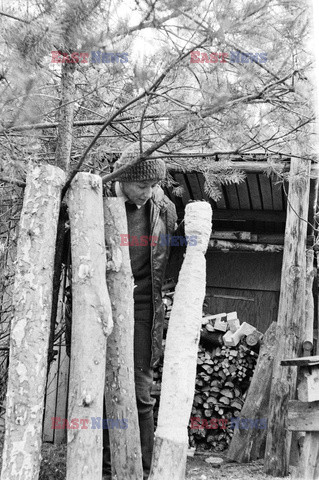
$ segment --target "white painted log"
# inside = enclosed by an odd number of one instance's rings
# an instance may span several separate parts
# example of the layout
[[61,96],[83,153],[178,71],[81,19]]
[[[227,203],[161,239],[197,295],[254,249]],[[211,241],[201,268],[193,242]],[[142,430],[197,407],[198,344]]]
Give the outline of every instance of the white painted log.
[[127,234],[127,220],[124,199],[115,197],[106,197],[104,201],[104,207],[105,239],[108,256],[107,271],[107,281],[112,307],[114,326],[113,330],[107,341],[106,384],[105,393],[107,417],[116,421],[123,426],[125,421],[128,428],[115,428],[109,430],[111,454],[112,471],[120,480],[139,480],[143,477],[141,453],[140,435],[137,412],[134,375],[134,357],[133,353],[134,341],[134,309],[133,290],[134,284],[129,253],[129,247],[121,245],[121,234]]
[[53,270],[57,224],[60,205],[60,198],[62,186],[65,180],[64,172],[58,168],[51,165],[36,166],[28,173],[20,222],[13,300],[14,312],[11,327],[9,371],[6,410],[6,426],[1,480],[36,480],[39,474],[42,439],[42,422],[47,369],[47,357],[52,299]]
[[72,183],[68,196],[68,200],[71,234],[72,270],[72,331],[68,418],[69,423],[75,418],[80,419],[78,428],[67,430],[67,480],[100,480],[102,475],[102,428],[106,349],[106,339],[112,328],[112,317],[111,306],[105,278],[106,264],[102,191],[102,182],[99,176],[86,173],[78,173]]
[[161,397],[151,471],[149,480],[180,480],[184,478],[188,443],[187,425],[190,417],[194,394],[197,360],[198,345],[202,318],[202,308],[205,295],[206,273],[206,263],[205,256],[211,231],[211,206],[205,202],[194,202],[186,206],[185,213],[185,235],[197,235],[197,246],[187,246],[186,255],[183,262],[175,292],[166,341]]

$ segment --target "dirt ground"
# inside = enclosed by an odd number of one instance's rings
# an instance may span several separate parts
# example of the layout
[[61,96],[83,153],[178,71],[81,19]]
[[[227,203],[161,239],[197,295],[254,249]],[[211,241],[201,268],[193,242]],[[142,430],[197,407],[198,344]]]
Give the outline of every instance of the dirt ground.
[[[249,464],[240,464],[227,462],[224,451],[222,454],[211,454],[206,453],[202,455],[195,454],[194,457],[188,457],[187,462],[187,469],[186,480],[245,480],[249,479],[258,480],[279,480],[279,478],[266,476],[263,472],[263,461],[256,461]],[[66,450],[65,446],[56,447],[49,444],[44,444],[42,454],[43,458],[41,466],[41,470],[39,480],[65,480],[66,456]],[[213,467],[205,461],[209,456],[223,458],[224,462],[219,468]],[[290,479],[292,475],[289,475],[286,480]]]

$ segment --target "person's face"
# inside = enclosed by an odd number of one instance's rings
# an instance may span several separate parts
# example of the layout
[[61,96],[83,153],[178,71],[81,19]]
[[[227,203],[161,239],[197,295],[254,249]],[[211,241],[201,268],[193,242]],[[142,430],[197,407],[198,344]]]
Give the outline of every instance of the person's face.
[[125,182],[121,183],[121,187],[123,192],[128,198],[131,202],[137,205],[142,206],[150,199],[152,195],[152,191],[153,187],[158,183],[153,180],[146,180],[139,182]]

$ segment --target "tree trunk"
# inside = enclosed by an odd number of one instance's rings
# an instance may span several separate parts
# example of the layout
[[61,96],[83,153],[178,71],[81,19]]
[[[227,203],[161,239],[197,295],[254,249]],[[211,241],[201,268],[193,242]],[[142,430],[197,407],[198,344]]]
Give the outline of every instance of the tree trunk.
[[[264,336],[258,359],[245,402],[240,414],[240,418],[248,418],[252,419],[263,418],[268,418],[269,404],[269,398],[272,374],[273,363],[276,347],[276,324],[274,321],[268,329]],[[235,429],[227,456],[231,460],[239,462],[249,462],[263,457],[264,453],[267,430],[259,429]]]
[[294,398],[296,387],[297,369],[293,367],[282,367],[279,362],[284,358],[292,358],[300,356],[302,337],[304,332],[305,312],[306,248],[307,221],[309,197],[310,161],[296,158],[291,160],[291,171],[290,175],[284,250],[281,280],[281,286],[277,328],[277,348],[275,356],[270,401],[270,405],[264,469],[266,473],[276,476],[288,476],[291,435],[287,428],[287,419],[288,401]]
[[67,464],[67,480],[100,480],[102,475],[102,427],[106,348],[106,338],[110,333],[112,326],[112,314],[105,276],[106,263],[103,220],[102,186],[100,176],[84,173],[78,173],[71,186],[68,198],[71,232],[72,270],[72,332],[68,419],[69,423],[74,419],[80,420],[72,429],[68,429]]
[[58,139],[55,154],[55,164],[67,172],[69,172],[70,157],[73,135],[74,105],[75,89],[74,81],[75,69],[75,64],[69,63],[65,63],[62,65],[61,88],[61,104],[59,113],[58,132]]
[[14,314],[11,325],[9,376],[7,393],[6,426],[1,480],[34,480],[38,478],[40,463],[40,455],[42,440],[42,421],[47,369],[47,358],[51,309],[51,301],[53,278],[53,269],[56,233],[60,203],[60,195],[65,176],[59,168],[49,165],[33,168],[28,175],[20,223],[13,300]]
[[211,206],[205,202],[194,202],[186,206],[185,213],[185,235],[195,235],[197,239],[197,245],[187,247],[186,254],[180,273],[174,296],[174,303],[172,308],[166,340],[161,397],[151,471],[149,480],[180,480],[185,477],[186,455],[188,444],[187,426],[189,421],[193,401],[196,373],[198,347],[202,318],[202,308],[205,295],[206,277],[206,264],[205,256],[211,231]]
[[121,234],[127,234],[127,223],[124,199],[108,197],[104,199],[105,240],[109,259],[107,266],[107,282],[112,305],[114,328],[107,342],[108,359],[106,365],[106,389],[105,396],[107,417],[117,424],[124,426],[123,420],[128,424],[128,428],[113,428],[109,429],[112,465],[112,471],[120,480],[139,480],[143,477],[140,438],[136,401],[134,375],[134,358],[133,354],[134,338],[134,318],[133,281],[129,253],[129,247],[120,245]]

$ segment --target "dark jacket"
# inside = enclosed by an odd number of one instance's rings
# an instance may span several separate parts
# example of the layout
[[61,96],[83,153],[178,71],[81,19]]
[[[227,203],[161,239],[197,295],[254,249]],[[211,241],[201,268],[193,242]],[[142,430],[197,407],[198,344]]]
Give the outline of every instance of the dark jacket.
[[[155,366],[158,362],[162,351],[162,342],[164,319],[164,307],[162,301],[162,295],[161,291],[167,263],[169,256],[169,247],[164,247],[158,244],[151,247],[151,265],[152,277],[153,299],[153,310],[152,343],[152,349],[151,366]],[[151,222],[151,235],[159,237],[162,235],[172,235],[175,229],[177,218],[175,206],[168,198],[160,187],[155,187],[151,202],[151,210],[150,214]]]
[[[151,247],[151,264],[152,286],[153,315],[152,334],[152,347],[151,366],[154,367],[158,362],[160,358],[162,349],[162,342],[164,318],[164,307],[162,301],[162,296],[161,291],[168,259],[170,247],[157,244]],[[150,200],[150,235],[158,237],[165,235],[172,235],[175,229],[177,218],[175,206],[164,193],[161,187],[157,186],[153,188],[153,194]],[[115,191],[112,187],[112,194],[114,195]]]

